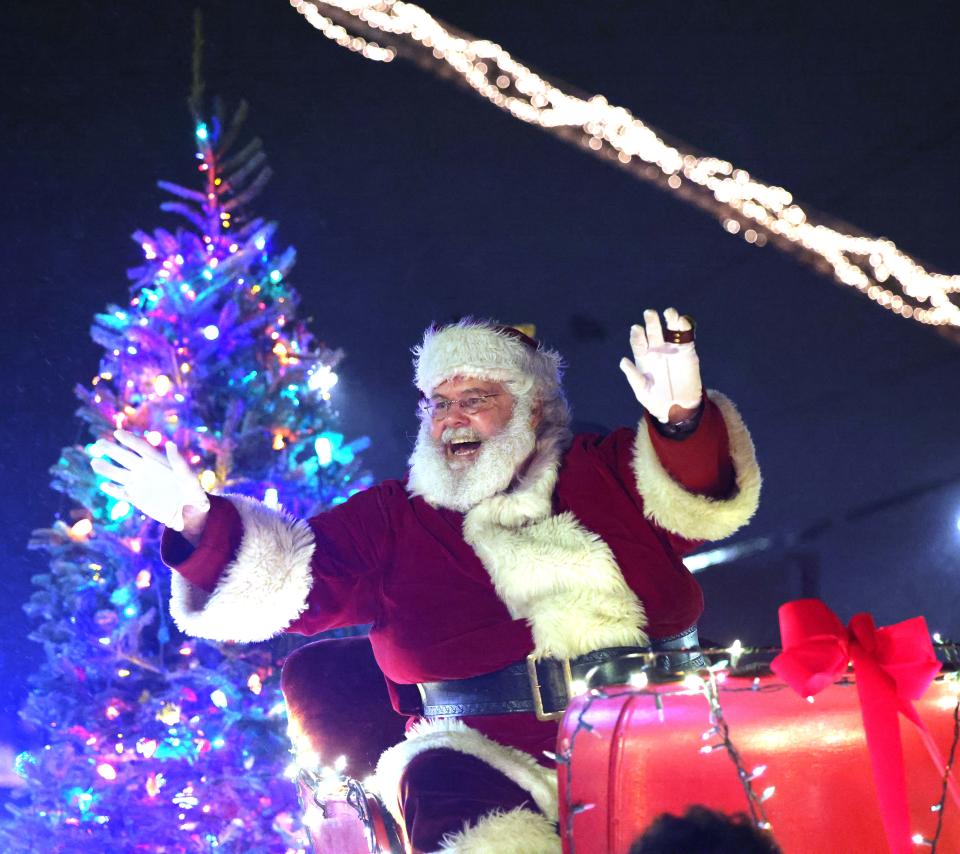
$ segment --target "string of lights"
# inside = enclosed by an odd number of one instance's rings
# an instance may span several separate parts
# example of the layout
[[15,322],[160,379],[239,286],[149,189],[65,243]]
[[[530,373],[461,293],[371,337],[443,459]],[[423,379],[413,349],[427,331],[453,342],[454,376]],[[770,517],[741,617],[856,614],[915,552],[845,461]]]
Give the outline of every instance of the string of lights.
[[586,714],[596,700],[609,699],[609,695],[598,689],[590,689],[588,700],[580,711],[575,725],[570,735],[567,748],[558,754],[547,753],[548,758],[552,758],[562,769],[565,785],[564,789],[565,825],[562,829],[563,837],[567,842],[570,854],[576,854],[576,845],[573,829],[574,820],[578,814],[595,807],[593,803],[574,802],[572,794],[573,779],[572,770],[573,754],[578,736],[583,732],[593,733],[593,727],[585,721]]
[[786,189],[765,183],[722,158],[695,153],[690,147],[675,142],[602,95],[586,96],[562,88],[520,62],[500,45],[469,35],[437,20],[419,6],[399,0],[290,0],[292,6],[328,39],[373,61],[390,62],[399,55],[466,87],[513,117],[574,143],[715,216],[726,231],[757,247],[769,243],[793,254],[897,315],[956,334],[960,327],[960,276],[930,271],[890,240],[871,236],[798,203]]
[[[755,825],[764,830],[771,830],[771,826],[762,804],[775,793],[775,786],[767,786],[759,796],[754,790],[751,783],[765,772],[767,766],[761,765],[748,771],[730,736],[729,726],[725,718],[719,699],[717,676],[715,669],[710,668],[707,680],[694,675],[699,684],[694,683],[694,687],[700,687],[709,704],[711,728],[703,734],[704,740],[716,737],[720,741],[713,744],[705,744],[700,751],[707,754],[715,749],[723,748],[735,766],[748,803],[751,817]],[[720,665],[725,666],[726,662]]]
[[929,845],[935,854],[943,831],[943,818],[948,793],[955,780],[954,768],[960,733],[960,643],[944,638],[939,631],[934,631],[931,636],[936,655],[944,662],[944,678],[950,678],[956,687],[957,701],[953,709],[953,731],[951,744],[942,774],[940,798],[937,803],[931,806],[931,812],[937,813],[937,825],[932,839],[928,840],[918,833],[913,838],[916,843]]
[[[960,698],[953,710],[953,737],[943,777],[940,798],[937,804],[931,806],[931,811],[937,813],[937,823],[934,836],[929,843],[932,853],[935,854],[938,846],[943,828],[943,818],[947,797],[949,779],[955,761],[957,747],[960,740]],[[914,837],[915,843],[918,838]]]

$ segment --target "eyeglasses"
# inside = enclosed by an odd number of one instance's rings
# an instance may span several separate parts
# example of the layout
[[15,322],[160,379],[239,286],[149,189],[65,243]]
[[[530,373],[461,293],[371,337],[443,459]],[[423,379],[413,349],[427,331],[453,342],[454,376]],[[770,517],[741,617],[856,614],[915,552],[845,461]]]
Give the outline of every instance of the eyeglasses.
[[421,410],[429,415],[432,420],[440,420],[448,415],[454,407],[459,407],[462,412],[467,415],[473,415],[489,409],[494,406],[492,399],[503,393],[492,393],[483,395],[478,395],[456,400],[439,399],[435,400],[422,400],[419,405]]

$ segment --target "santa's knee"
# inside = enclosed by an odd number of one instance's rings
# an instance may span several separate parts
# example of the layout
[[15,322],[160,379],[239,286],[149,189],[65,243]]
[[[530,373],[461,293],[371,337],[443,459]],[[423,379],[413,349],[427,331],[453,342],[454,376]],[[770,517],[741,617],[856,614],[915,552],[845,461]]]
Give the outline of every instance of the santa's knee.
[[465,854],[558,854],[560,846],[554,823],[542,814],[529,792],[505,775],[477,757],[445,747],[421,752],[410,760],[401,777],[399,795],[404,824],[411,847],[418,852],[455,852]]

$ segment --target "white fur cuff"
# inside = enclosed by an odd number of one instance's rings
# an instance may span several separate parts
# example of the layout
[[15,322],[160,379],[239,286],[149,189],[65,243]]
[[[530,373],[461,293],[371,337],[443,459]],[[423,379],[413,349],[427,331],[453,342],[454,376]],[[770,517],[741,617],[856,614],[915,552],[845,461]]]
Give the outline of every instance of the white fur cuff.
[[239,513],[243,524],[243,534],[235,560],[226,566],[213,592],[209,593],[190,583],[177,572],[173,572],[170,610],[175,623],[184,633],[217,641],[253,642],[266,640],[284,629],[303,612],[312,583],[311,560],[315,545],[312,532],[306,523],[246,496],[226,495]]
[[[552,821],[556,821],[558,809],[556,771],[538,764],[532,756],[519,750],[495,742],[457,719],[448,718],[422,719],[408,731],[405,740],[385,751],[378,762],[376,773],[376,786],[389,810],[399,824],[403,824],[398,797],[401,777],[407,765],[420,753],[435,749],[451,749],[480,759],[503,774],[529,793],[539,809]],[[473,848],[464,851],[481,851]],[[526,849],[533,852],[541,849]]]
[[730,499],[714,499],[689,492],[671,478],[662,465],[651,442],[646,425],[642,423],[637,432],[633,465],[638,490],[644,502],[644,515],[664,529],[692,540],[716,541],[728,537],[750,520],[758,507],[761,484],[761,478],[752,440],[742,419],[732,402],[718,391],[708,391],[708,398],[718,406],[726,426],[735,474],[736,490]]
[[444,838],[443,846],[437,854],[561,854],[561,841],[552,822],[544,816],[519,807],[509,812],[491,813],[472,826],[467,826],[460,832]]

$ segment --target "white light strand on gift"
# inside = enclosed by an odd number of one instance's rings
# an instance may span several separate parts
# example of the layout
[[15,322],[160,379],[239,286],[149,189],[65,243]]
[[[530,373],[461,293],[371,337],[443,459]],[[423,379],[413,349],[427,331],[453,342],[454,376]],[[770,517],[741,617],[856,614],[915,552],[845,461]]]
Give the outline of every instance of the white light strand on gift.
[[[824,217],[797,203],[786,189],[765,184],[725,160],[682,149],[622,107],[613,106],[601,95],[586,97],[565,91],[518,61],[497,44],[465,34],[437,20],[419,6],[397,0],[290,0],[292,6],[329,39],[370,59],[387,62],[399,55],[468,87],[503,111],[607,158],[639,178],[647,180],[716,216],[727,232],[757,246],[770,242],[829,272],[840,283],[853,288],[896,315],[953,331],[960,329],[960,307],[950,296],[960,292],[960,276],[931,272],[888,239],[871,237],[837,221],[828,224]],[[385,46],[349,32],[347,26],[391,43]]]
[[565,827],[560,829],[569,847],[569,854],[576,854],[575,838],[573,832],[573,823],[576,816],[581,813],[593,808],[596,804],[588,803],[574,803],[572,799],[572,760],[573,752],[578,735],[582,732],[594,733],[593,727],[584,720],[586,714],[595,699],[605,699],[609,696],[598,689],[591,689],[590,698],[579,714],[576,726],[571,734],[567,748],[559,754],[555,754],[545,751],[545,755],[556,762],[558,766],[562,766],[565,779],[564,801],[565,807]]
[[717,668],[722,669],[723,664],[709,668],[707,680],[694,675],[710,707],[710,715],[711,729],[704,733],[705,740],[716,737],[720,742],[704,745],[700,752],[711,752],[716,749],[723,748],[735,766],[748,803],[751,818],[756,826],[763,830],[770,831],[771,825],[762,804],[775,793],[775,786],[767,786],[759,796],[753,789],[752,783],[764,773],[766,766],[761,765],[748,772],[737,749],[730,738],[729,728],[719,701]]
[[935,854],[943,828],[943,818],[948,790],[948,780],[955,762],[958,743],[960,739],[960,697],[953,711],[953,719],[954,723],[952,743],[946,764],[943,778],[940,798],[937,804],[931,807],[931,811],[937,813],[937,823],[934,836],[930,842],[931,854]]

